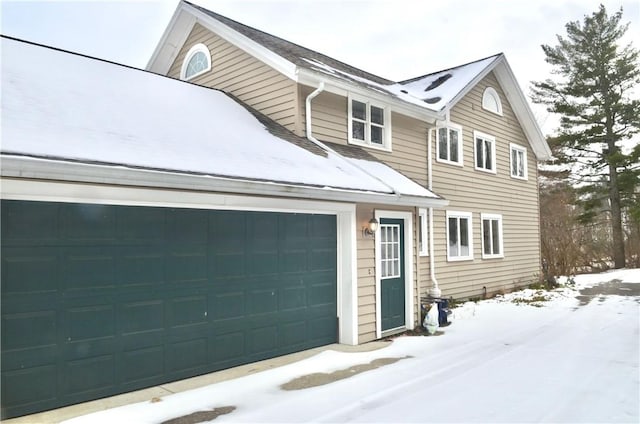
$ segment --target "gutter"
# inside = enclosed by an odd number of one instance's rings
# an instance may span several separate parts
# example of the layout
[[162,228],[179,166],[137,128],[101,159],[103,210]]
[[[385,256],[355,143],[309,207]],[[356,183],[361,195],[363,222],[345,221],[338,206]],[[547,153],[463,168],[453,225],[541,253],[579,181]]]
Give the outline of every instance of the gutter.
[[[350,203],[358,202],[367,203],[378,203],[402,206],[443,207],[448,203],[445,199],[428,198],[412,196],[396,196],[392,194],[370,191],[309,186],[263,181],[245,180],[199,174],[190,174],[159,170],[129,168],[125,166],[113,166],[28,157],[1,155],[1,176],[8,179],[15,178],[21,179],[46,180],[75,183],[87,183],[120,186],[130,186],[163,189],[174,189],[251,195],[320,200]],[[6,194],[2,191],[2,198]]]

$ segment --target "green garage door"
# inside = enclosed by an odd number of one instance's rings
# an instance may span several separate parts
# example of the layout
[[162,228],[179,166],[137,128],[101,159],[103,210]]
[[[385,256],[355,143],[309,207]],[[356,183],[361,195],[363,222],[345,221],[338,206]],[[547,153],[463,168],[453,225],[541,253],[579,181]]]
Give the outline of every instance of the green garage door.
[[335,342],[337,338],[336,299],[336,216],[236,211],[225,211],[18,201],[2,201],[1,269],[2,418],[31,413],[137,389]]

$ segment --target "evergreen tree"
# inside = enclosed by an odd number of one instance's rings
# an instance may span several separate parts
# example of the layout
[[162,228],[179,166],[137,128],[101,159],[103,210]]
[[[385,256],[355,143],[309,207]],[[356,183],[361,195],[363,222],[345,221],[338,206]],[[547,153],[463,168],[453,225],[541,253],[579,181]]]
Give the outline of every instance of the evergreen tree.
[[566,24],[566,36],[557,35],[557,46],[542,45],[546,61],[553,66],[554,78],[533,83],[533,102],[546,104],[549,111],[560,115],[560,128],[556,136],[550,138],[549,142],[559,161],[572,164],[572,175],[579,190],[578,200],[584,212],[580,218],[586,222],[606,212],[611,225],[612,253],[615,268],[625,267],[625,251],[623,227],[623,211],[628,211],[627,219],[634,217],[639,204],[640,149],[638,145],[626,152],[622,148],[623,142],[632,145],[634,136],[640,131],[640,102],[637,98],[640,83],[639,52],[630,44],[622,47],[619,42],[626,32],[629,24],[621,24],[622,9],[610,16],[601,4],[599,9],[590,16],[585,16],[583,22],[575,21]]

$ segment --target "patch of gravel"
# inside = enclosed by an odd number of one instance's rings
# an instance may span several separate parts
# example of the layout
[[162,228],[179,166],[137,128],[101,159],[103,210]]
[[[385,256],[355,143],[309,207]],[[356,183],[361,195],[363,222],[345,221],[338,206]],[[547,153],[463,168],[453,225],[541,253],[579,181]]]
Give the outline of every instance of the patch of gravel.
[[164,421],[160,424],[196,424],[204,422],[208,422],[215,419],[219,416],[228,414],[234,411],[237,408],[234,406],[225,406],[223,407],[219,407],[212,410],[204,411],[198,411],[190,414]]
[[411,356],[396,358],[378,358],[366,364],[359,364],[345,369],[339,370],[329,373],[314,373],[296,378],[280,386],[281,389],[289,391],[292,390],[300,390],[325,385],[340,380],[352,377],[361,373],[392,364],[404,359],[411,358]]

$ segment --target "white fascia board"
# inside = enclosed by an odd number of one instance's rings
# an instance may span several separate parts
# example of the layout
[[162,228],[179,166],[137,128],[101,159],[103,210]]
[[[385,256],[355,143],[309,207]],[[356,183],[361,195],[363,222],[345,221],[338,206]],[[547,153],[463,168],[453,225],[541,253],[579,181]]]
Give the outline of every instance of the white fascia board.
[[297,66],[289,61],[260,44],[247,37],[212,17],[203,13],[196,9],[190,6],[185,4],[185,9],[195,16],[199,24],[208,29],[227,41],[268,65],[292,80],[297,82]]
[[317,87],[320,81],[325,82],[325,91],[345,97],[350,93],[365,97],[390,106],[391,111],[420,120],[435,124],[436,120],[444,118],[444,114],[414,105],[403,101],[391,95],[371,89],[352,84],[342,79],[333,77],[327,74],[318,72],[303,68],[299,68],[297,82],[311,87]]
[[131,186],[198,191],[319,200],[326,200],[339,202],[385,204],[390,205],[443,208],[449,203],[445,199],[402,195],[325,187],[326,188],[272,182],[254,181],[220,177],[187,174],[141,169],[135,169],[122,166],[111,166],[25,157],[1,156],[1,177],[104,184],[119,186]]
[[196,17],[192,14],[184,10],[185,4],[180,2],[177,7],[175,12],[153,53],[146,67],[148,71],[163,75],[167,74],[193,28],[196,22]]
[[552,153],[548,144],[522,91],[508,63],[504,60],[495,68],[494,72],[499,82],[502,86],[508,101],[512,107],[517,118],[536,156],[539,161],[547,160],[552,157]]
[[500,53],[500,56],[494,60],[491,64],[487,65],[484,69],[473,78],[471,82],[464,87],[442,110],[443,114],[448,115],[451,109],[463,98],[486,76],[502,61],[504,61],[504,55]]

